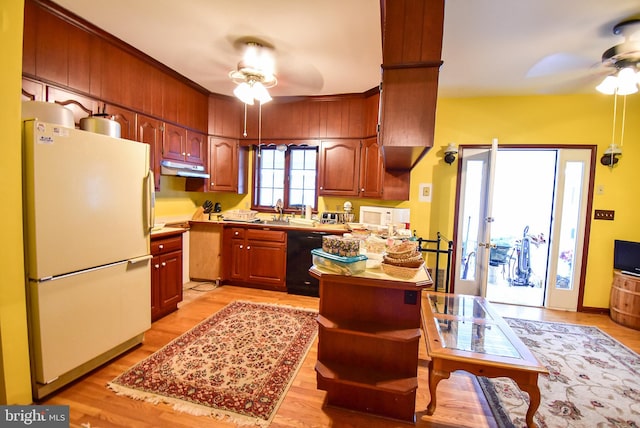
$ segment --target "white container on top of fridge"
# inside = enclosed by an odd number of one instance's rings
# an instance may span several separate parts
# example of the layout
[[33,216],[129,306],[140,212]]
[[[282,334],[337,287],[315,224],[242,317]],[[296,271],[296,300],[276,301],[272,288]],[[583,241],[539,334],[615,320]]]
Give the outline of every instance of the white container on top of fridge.
[[40,398],[142,341],[144,332],[150,328],[150,231],[153,225],[154,186],[152,174],[149,169],[149,145],[34,120],[25,120],[23,134],[23,178],[26,260],[28,282],[28,309],[34,398]]

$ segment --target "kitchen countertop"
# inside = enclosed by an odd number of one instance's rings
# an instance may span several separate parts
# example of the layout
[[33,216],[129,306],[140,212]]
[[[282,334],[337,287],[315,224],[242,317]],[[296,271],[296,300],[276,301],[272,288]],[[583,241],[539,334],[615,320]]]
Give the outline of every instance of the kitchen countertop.
[[314,226],[299,225],[293,224],[272,224],[260,222],[247,222],[239,221],[217,220],[190,220],[190,223],[206,224],[241,227],[256,228],[283,229],[281,230],[304,230],[330,232],[343,233],[350,231],[344,224],[324,224],[318,223]]
[[151,237],[153,238],[167,236],[175,235],[177,234],[186,232],[187,229],[183,228],[175,227],[164,227],[154,230],[151,231]]

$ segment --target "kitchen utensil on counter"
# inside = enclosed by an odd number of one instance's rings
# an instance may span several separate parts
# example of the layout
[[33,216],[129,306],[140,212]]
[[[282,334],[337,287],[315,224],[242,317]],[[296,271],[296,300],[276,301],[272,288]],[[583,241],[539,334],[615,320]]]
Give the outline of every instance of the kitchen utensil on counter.
[[113,120],[111,116],[106,113],[106,104],[104,104],[101,113],[98,108],[98,113],[90,115],[91,116],[80,119],[80,129],[117,138],[121,138],[121,129],[120,125],[117,121]]
[[203,209],[205,214],[209,214],[213,210],[214,206],[212,202],[210,200],[206,200],[203,204]]
[[218,213],[220,213],[222,211],[221,206],[222,205],[218,202],[216,202],[214,206],[213,212]]

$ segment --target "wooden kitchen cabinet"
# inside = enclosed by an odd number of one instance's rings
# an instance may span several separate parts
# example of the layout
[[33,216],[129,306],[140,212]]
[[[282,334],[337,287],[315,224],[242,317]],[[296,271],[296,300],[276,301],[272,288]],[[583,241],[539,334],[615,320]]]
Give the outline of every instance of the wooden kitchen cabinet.
[[384,168],[381,150],[376,136],[362,140],[361,154],[360,177],[360,189],[359,196],[366,198],[381,198],[383,195],[383,184]]
[[318,168],[319,170],[319,196],[358,196],[359,192],[360,165],[361,147],[360,140],[350,139],[344,140],[322,141],[320,147]]
[[203,133],[189,132],[185,128],[168,123],[164,123],[164,127],[162,145],[162,158],[198,165],[204,165],[206,152],[206,141]]
[[248,147],[240,147],[238,140],[230,138],[210,137],[209,140],[208,157],[208,167],[210,176],[209,180],[205,179],[187,178],[185,186],[185,191],[214,192],[233,192],[239,194],[247,193],[248,167]]
[[207,138],[205,134],[187,129],[186,134],[186,151],[185,160],[187,163],[201,165],[206,165],[207,151]]
[[183,295],[182,273],[183,269],[182,262],[182,231],[177,234],[168,236],[164,235],[155,237],[151,236],[151,253],[153,257],[151,267],[152,271],[151,286],[151,314],[152,322],[176,310],[178,303],[182,301]]
[[392,171],[387,171],[384,166],[381,147],[376,136],[361,140],[322,141],[319,154],[319,196],[346,196],[377,199],[394,200],[409,200],[410,170]]
[[222,191],[233,192],[239,194],[246,194],[248,190],[248,147],[241,147],[237,140],[224,138],[212,137],[210,139],[209,153],[210,177],[208,188],[209,191]]
[[420,297],[421,289],[432,285],[431,279],[426,272],[418,275],[422,278],[409,281],[397,280],[392,277],[376,279],[356,275],[348,276],[325,273],[312,266],[310,273],[319,280],[320,291],[319,314],[318,356],[316,366],[318,388],[327,392],[326,404],[414,423],[415,411],[419,342],[421,335],[421,301]]
[[380,116],[380,139],[384,153],[385,165],[388,170],[410,170],[433,145],[439,69],[442,63],[441,56],[444,14],[444,0],[382,0],[382,23],[383,49],[382,82]]
[[224,229],[223,242],[225,250],[223,263],[225,271],[224,277],[234,284],[280,291],[286,291],[286,232],[267,228],[253,228],[229,227]]
[[136,129],[135,140],[141,142],[145,143],[150,145],[150,168],[154,173],[155,187],[156,191],[160,189],[160,164],[162,144],[162,124],[159,120],[143,115],[138,114],[136,120]]

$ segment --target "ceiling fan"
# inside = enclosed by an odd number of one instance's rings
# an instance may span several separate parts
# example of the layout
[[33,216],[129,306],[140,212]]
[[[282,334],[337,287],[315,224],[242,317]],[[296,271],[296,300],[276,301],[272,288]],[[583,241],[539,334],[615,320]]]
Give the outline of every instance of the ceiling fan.
[[[633,87],[637,92],[637,86],[640,82],[640,18],[634,17],[617,23],[613,28],[612,35],[624,37],[622,42],[607,49],[602,53],[600,62],[594,64],[592,59],[566,52],[552,54],[543,58],[530,68],[527,74],[527,78],[538,79],[540,87],[547,93],[581,91],[587,88],[591,91],[601,81],[606,84],[598,90],[604,93],[613,94],[615,90],[620,95],[633,93]],[[620,80],[620,72],[627,83],[621,90],[618,86]]]
[[255,98],[251,99],[264,103],[268,102],[268,97],[277,97],[279,102],[291,102],[300,98],[299,94],[314,94],[321,90],[324,84],[324,78],[314,64],[314,49],[301,50],[283,40],[276,40],[267,36],[248,36],[228,35],[220,46],[225,55],[216,59],[213,79],[219,82],[223,79],[230,83],[234,83],[234,95],[239,98],[236,90],[244,96],[243,102],[250,105],[247,87],[256,87],[262,98]]
[[276,86],[278,82],[275,73],[275,62],[272,48],[254,40],[249,40],[245,42],[244,51],[242,59],[237,65],[237,69],[229,72],[229,78],[237,85],[233,92],[235,96],[246,104],[253,105],[255,99],[262,104],[273,100],[267,89]]
[[610,69],[610,71],[601,84],[596,87],[600,92],[607,94],[615,94],[626,95],[637,92],[640,81],[640,70],[637,68],[640,63],[640,19],[632,19],[617,24],[613,29],[613,33],[624,37],[623,43],[614,46],[606,50],[602,55],[602,63],[604,67]]

